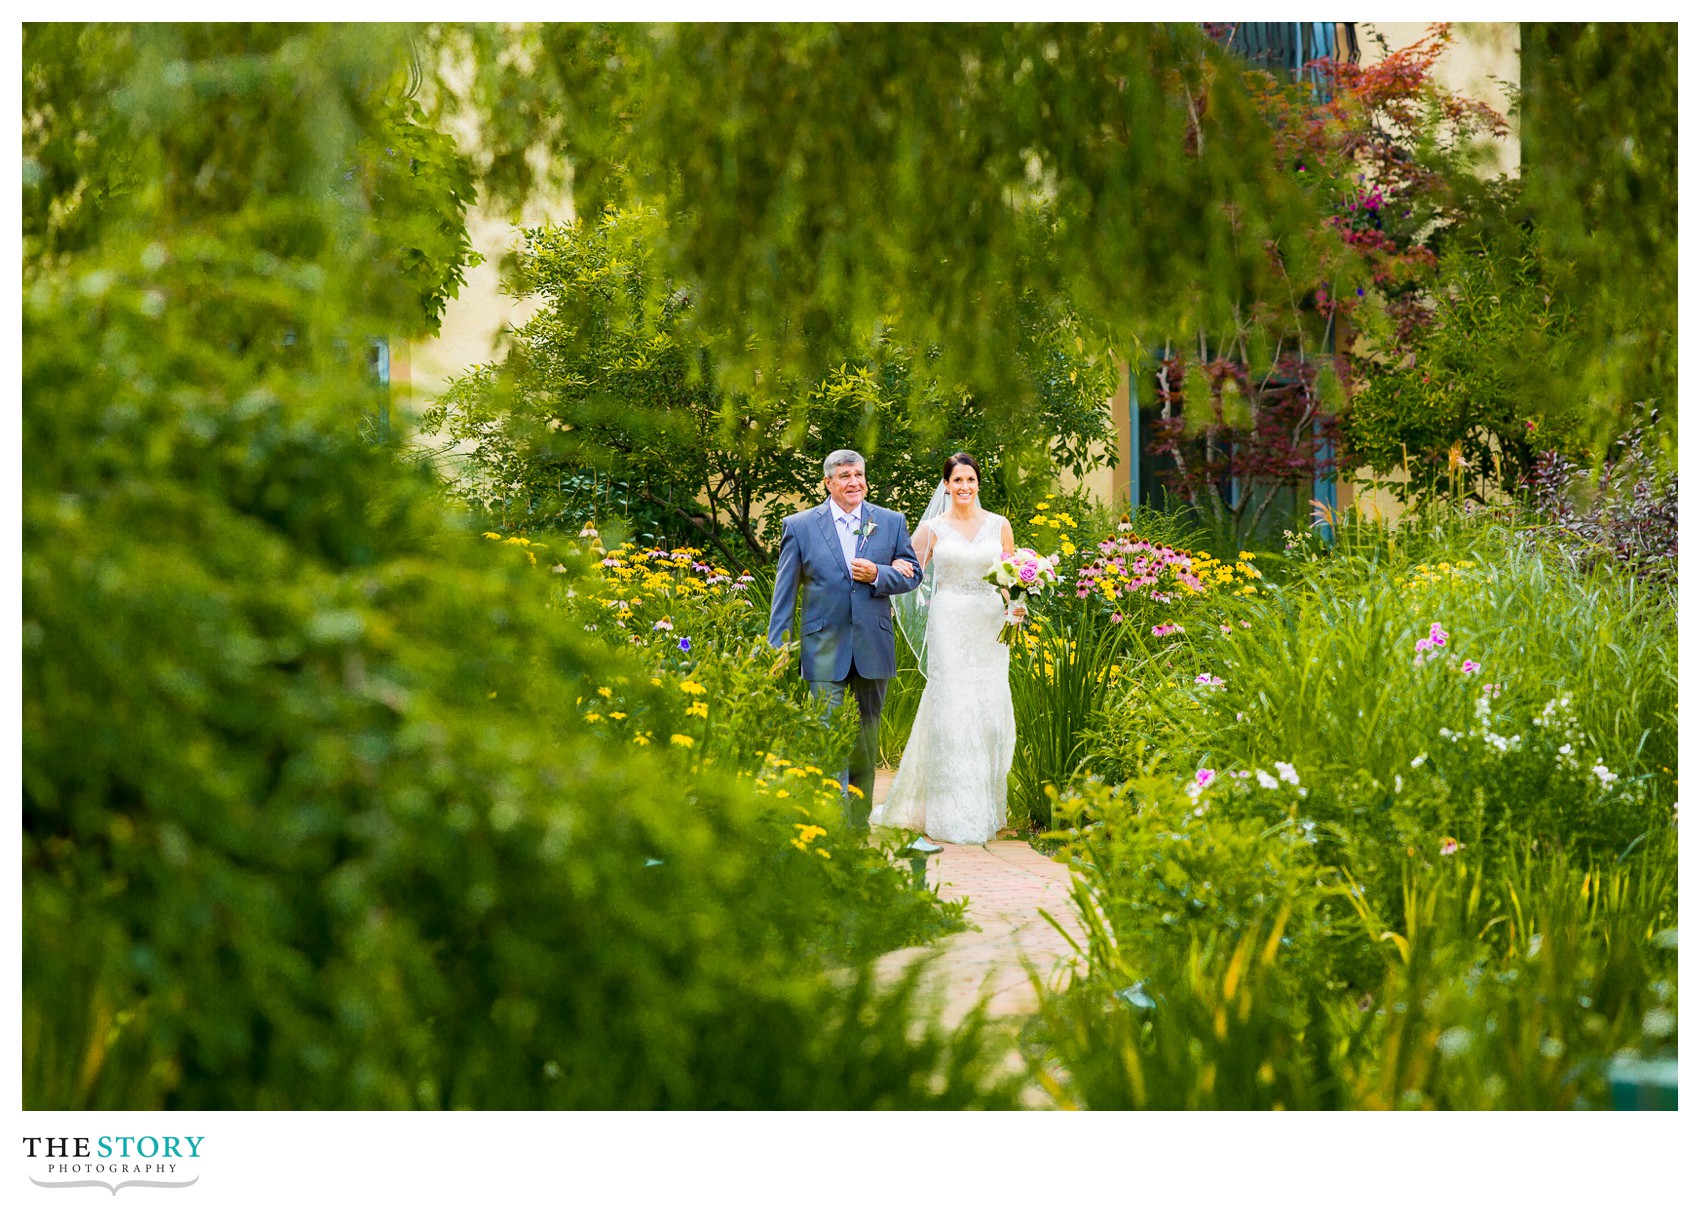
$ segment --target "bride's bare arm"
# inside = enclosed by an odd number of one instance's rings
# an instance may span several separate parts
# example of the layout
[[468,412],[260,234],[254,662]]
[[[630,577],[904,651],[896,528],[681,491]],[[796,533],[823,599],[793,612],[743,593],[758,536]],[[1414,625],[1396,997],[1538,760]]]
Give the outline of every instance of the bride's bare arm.
[[911,537],[912,545],[920,561],[920,570],[924,571],[929,562],[934,540],[932,524],[928,521],[919,525]]
[[[1012,528],[1008,520],[1002,520],[1001,536],[1002,556],[1007,557],[1013,553],[1014,547]],[[1018,619],[1026,619],[1028,612],[1026,606],[1018,602],[1013,607],[1011,611],[1012,616]],[[1007,603],[1009,595],[1005,591],[1004,596]]]

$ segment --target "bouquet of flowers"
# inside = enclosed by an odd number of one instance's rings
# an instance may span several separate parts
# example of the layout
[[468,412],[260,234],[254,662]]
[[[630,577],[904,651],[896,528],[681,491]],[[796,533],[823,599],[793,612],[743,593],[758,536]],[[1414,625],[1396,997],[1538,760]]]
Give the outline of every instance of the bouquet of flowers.
[[998,563],[984,579],[1007,593],[1010,605],[997,638],[1000,643],[1008,644],[1021,624],[1014,614],[1015,605],[1055,584],[1058,578],[1056,571],[1057,557],[1044,557],[1029,548],[1018,548]]

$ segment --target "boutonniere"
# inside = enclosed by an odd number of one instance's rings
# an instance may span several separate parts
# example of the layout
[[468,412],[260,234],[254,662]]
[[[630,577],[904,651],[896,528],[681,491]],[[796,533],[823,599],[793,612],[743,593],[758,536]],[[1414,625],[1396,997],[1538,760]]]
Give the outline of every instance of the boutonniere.
[[874,533],[877,528],[877,522],[865,516],[861,524],[852,529],[852,533],[860,539],[865,540]]

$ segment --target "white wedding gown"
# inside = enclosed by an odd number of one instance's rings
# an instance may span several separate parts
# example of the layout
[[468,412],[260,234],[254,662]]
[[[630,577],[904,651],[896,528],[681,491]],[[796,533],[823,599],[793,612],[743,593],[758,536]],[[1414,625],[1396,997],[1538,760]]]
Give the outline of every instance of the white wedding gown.
[[1015,722],[1009,683],[1009,648],[996,640],[1006,607],[1001,592],[983,579],[1001,557],[1002,517],[988,513],[971,541],[940,516],[929,523],[935,535],[931,554],[935,583],[926,626],[927,679],[912,730],[887,800],[873,811],[871,824],[918,830],[937,841],[978,845],[993,839],[1007,817],[1007,783],[1015,746]]

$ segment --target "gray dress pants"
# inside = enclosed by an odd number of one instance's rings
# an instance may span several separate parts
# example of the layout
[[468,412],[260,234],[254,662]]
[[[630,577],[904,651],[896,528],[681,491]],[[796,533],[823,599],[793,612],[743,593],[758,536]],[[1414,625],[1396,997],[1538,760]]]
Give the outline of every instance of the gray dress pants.
[[811,693],[827,701],[833,711],[843,703],[847,690],[854,695],[859,717],[857,741],[850,755],[848,770],[839,774],[839,782],[862,791],[861,796],[845,792],[845,820],[850,829],[863,833],[868,832],[878,755],[880,717],[889,679],[869,679],[861,677],[852,663],[849,677],[840,681],[809,681]]

